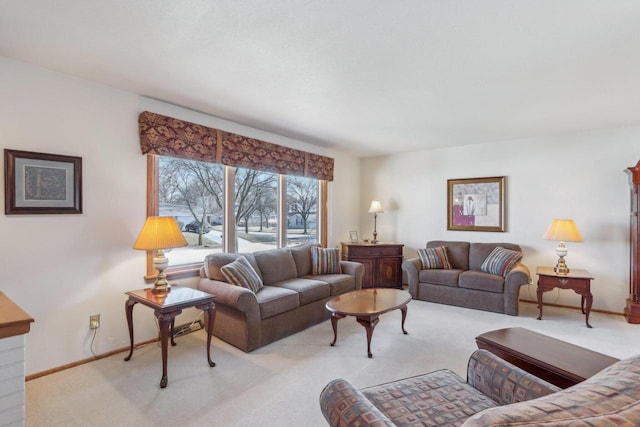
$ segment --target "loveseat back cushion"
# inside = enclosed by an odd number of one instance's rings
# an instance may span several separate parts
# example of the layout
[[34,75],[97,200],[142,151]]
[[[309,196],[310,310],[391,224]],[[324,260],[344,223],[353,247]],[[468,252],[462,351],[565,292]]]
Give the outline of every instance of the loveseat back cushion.
[[262,281],[262,276],[260,270],[252,253],[244,253],[240,254],[236,253],[217,253],[213,254],[210,254],[205,257],[204,264],[204,270],[206,277],[212,280],[216,280],[225,282],[229,281],[222,272],[221,267],[234,261],[240,256],[244,256],[260,278]]
[[297,277],[297,272],[295,262],[290,250],[287,248],[272,249],[254,252],[255,259],[262,274],[262,278],[265,285],[270,285],[285,280]]
[[298,293],[292,290],[280,287],[268,286],[264,286],[259,292],[255,294],[259,305],[261,318],[264,319],[269,318],[288,311],[295,309],[300,306]]
[[438,285],[454,287],[458,287],[458,279],[463,270],[459,270],[453,269],[449,270],[441,269],[432,269],[428,270],[423,270],[419,271],[418,276],[418,281],[421,283],[428,283]]
[[640,426],[640,355],[616,363],[584,381],[566,389],[532,400],[486,410],[469,419],[463,426],[474,427],[494,425],[507,426],[573,426],[577,427],[598,426]]
[[461,273],[458,279],[458,287],[462,288],[498,293],[503,293],[504,289],[504,277],[500,275],[496,275],[473,270],[469,270]]
[[320,245],[317,243],[307,243],[299,245],[288,248],[291,252],[295,262],[298,277],[305,276],[311,274],[312,268],[311,247]]
[[450,263],[453,269],[465,270],[469,270],[469,248],[470,244],[469,242],[447,241],[436,240],[427,242],[426,248],[434,248],[444,246],[447,248],[447,255]]
[[495,248],[499,246],[511,250],[521,252],[521,248],[517,245],[509,243],[471,243],[469,250],[469,265],[468,269],[480,271],[483,263]]

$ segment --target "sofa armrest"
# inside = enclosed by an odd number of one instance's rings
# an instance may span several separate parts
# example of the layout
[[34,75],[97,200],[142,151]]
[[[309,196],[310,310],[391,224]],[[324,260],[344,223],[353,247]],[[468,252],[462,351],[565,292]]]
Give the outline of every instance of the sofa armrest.
[[322,413],[330,426],[335,427],[360,426],[395,426],[392,422],[379,410],[360,392],[344,379],[335,379],[326,386],[321,393],[319,400]]
[[219,304],[227,306],[248,314],[255,314],[259,319],[260,315],[258,303],[255,294],[249,289],[223,282],[206,278],[201,278],[198,284],[198,289],[213,295],[215,304]]
[[408,291],[414,299],[418,299],[418,276],[419,272],[422,268],[422,264],[420,258],[413,258],[405,260],[402,264],[402,268],[407,274]]
[[521,286],[529,284],[530,280],[530,274],[527,266],[519,262],[511,269],[505,277],[504,284],[504,313],[510,315],[518,315],[518,304],[520,289]]
[[355,290],[361,289],[362,285],[362,281],[364,274],[364,265],[358,262],[350,261],[340,261],[341,270],[343,274],[347,274],[355,277]]
[[501,405],[509,404],[533,399],[560,391],[561,389],[517,367],[486,350],[479,349],[472,354],[469,360],[467,372],[467,382],[481,392]]

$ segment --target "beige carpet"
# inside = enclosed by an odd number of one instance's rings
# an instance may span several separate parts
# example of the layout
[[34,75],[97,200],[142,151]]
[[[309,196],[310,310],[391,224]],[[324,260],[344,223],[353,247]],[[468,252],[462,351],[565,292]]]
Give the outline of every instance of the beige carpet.
[[206,359],[204,331],[198,331],[177,339],[178,346],[169,349],[168,387],[160,390],[161,356],[158,344],[150,344],[135,351],[131,361],[123,362],[123,353],[27,382],[26,387],[26,426],[137,426],[326,426],[319,408],[318,395],[331,378],[344,377],[360,388],[442,368],[449,368],[464,376],[468,357],[475,348],[474,336],[487,331],[506,327],[521,326],[620,358],[640,353],[640,325],[627,324],[623,317],[591,313],[592,330],[585,327],[583,314],[576,310],[546,307],[544,320],[536,321],[537,311],[534,304],[520,303],[520,317],[515,317],[417,301],[409,303],[406,325],[409,336],[401,334],[399,310],[383,315],[373,335],[372,345],[373,359],[366,358],[366,338],[364,328],[348,317],[340,321],[336,347],[328,346],[332,338],[331,325],[328,321],[248,354],[214,338],[211,352],[217,366],[209,369]]

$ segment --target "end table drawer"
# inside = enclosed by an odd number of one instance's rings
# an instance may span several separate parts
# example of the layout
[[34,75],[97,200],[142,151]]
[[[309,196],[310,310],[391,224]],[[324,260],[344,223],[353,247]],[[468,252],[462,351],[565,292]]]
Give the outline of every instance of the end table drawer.
[[541,288],[545,289],[562,288],[570,289],[585,290],[589,288],[589,280],[569,277],[544,276],[540,276],[538,284]]

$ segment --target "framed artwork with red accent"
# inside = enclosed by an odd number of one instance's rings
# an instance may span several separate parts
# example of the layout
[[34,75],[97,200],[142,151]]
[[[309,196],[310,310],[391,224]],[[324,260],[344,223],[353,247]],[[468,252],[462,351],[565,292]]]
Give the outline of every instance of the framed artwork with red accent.
[[481,231],[504,232],[505,228],[504,220],[505,176],[499,177],[456,179],[448,179],[447,230]]

